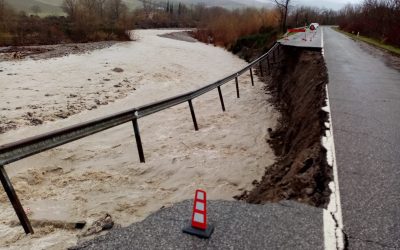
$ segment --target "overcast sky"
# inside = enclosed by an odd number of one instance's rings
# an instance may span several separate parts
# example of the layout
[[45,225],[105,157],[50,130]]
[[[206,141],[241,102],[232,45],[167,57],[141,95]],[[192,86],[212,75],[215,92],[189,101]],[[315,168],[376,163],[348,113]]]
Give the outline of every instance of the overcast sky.
[[[314,7],[333,9],[337,10],[341,8],[348,3],[360,3],[364,0],[291,0],[291,4],[295,6],[297,5],[316,6]],[[261,2],[271,3],[273,1],[271,0],[257,0]]]

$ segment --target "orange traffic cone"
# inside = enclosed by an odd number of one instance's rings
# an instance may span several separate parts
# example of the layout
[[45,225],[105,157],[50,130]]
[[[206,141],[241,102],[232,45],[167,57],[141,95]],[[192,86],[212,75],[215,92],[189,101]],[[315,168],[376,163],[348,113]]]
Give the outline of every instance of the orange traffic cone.
[[206,192],[202,190],[196,190],[192,215],[191,224],[183,229],[183,232],[188,234],[195,235],[201,238],[209,238],[213,232],[214,230],[214,226],[212,225],[207,225],[207,219],[206,196]]

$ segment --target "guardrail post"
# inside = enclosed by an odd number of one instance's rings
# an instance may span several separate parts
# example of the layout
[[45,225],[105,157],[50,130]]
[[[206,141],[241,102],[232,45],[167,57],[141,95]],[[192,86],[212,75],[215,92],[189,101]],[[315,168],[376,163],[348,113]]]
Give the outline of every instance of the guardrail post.
[[269,76],[271,74],[270,65],[269,55],[267,58],[268,70]]
[[194,125],[195,130],[197,131],[199,130],[198,127],[196,118],[192,103],[192,100],[190,100],[188,101],[189,105],[191,114]]
[[236,87],[237,94],[237,98],[240,98],[239,88],[238,77],[235,77]]
[[17,195],[7,174],[5,168],[4,170],[4,166],[0,166],[0,179],[4,188],[5,191],[17,215],[20,222],[23,227],[26,234],[34,234],[34,232],[29,220],[23,208]]
[[218,86],[219,97],[220,99],[223,112],[225,112],[224,100],[223,99],[221,88],[222,87]]
[[254,82],[253,75],[252,68],[250,68],[250,74],[252,85],[253,86],[254,86]]
[[132,120],[133,125],[134,129],[134,131],[137,147],[140,160],[141,163],[145,163],[145,159],[142,145],[140,133],[138,123],[136,118]]
[[259,65],[259,69],[261,77],[263,77],[262,63],[260,60]]

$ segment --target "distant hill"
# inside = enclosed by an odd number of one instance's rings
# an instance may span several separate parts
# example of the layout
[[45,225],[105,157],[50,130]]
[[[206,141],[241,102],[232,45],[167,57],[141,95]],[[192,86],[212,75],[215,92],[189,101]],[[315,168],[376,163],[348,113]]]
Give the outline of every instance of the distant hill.
[[63,14],[63,12],[60,6],[62,5],[59,3],[63,1],[61,0],[53,0],[55,1],[47,0],[6,0],[7,3],[11,6],[18,11],[24,11],[28,13],[31,13],[31,7],[35,5],[39,6],[42,14],[52,14],[59,15]]
[[[24,11],[27,13],[31,13],[31,7],[35,5],[39,6],[41,11],[40,12],[41,15],[63,15],[65,14],[61,8],[63,0],[5,0],[8,4],[18,11]],[[133,0],[124,0],[125,4],[131,9],[137,8],[142,6],[142,5],[139,1]]]
[[269,5],[256,0],[172,0],[172,2],[181,2],[186,4],[187,5],[197,4],[202,3],[206,5],[207,6],[219,6],[230,9],[240,8],[251,7],[255,7],[259,8],[264,7],[268,7]]
[[[142,6],[142,5],[139,1],[135,0],[123,0],[124,3],[131,9],[137,8]],[[34,0],[34,1],[43,3],[45,4],[57,6],[61,6],[63,2],[63,0]],[[29,0],[25,0],[26,2],[30,2]],[[11,0],[13,1],[15,0]]]
[[247,1],[239,0],[170,0],[170,2],[180,3],[179,2],[186,4],[187,6],[199,4],[203,4],[209,7],[216,6],[225,7],[223,8],[232,9],[238,8],[253,7],[258,7],[267,6],[255,0],[245,0]]
[[[63,15],[64,13],[61,7],[63,0],[6,0],[7,3],[19,11],[24,11],[31,14],[31,7],[35,5],[39,6],[41,10],[41,15]],[[219,6],[230,9],[249,7],[268,7],[268,5],[255,0],[195,0],[170,0],[170,2],[183,3],[189,6],[201,3],[205,4],[207,6]],[[127,6],[131,9],[137,8],[143,6],[138,0],[123,0]],[[167,2],[167,0],[161,0],[158,2]]]

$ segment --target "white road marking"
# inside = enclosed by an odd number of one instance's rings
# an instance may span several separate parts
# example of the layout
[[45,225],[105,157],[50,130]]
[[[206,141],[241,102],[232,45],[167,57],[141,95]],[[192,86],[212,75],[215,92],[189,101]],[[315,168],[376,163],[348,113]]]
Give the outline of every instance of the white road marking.
[[[333,169],[333,180],[329,185],[332,192],[330,198],[330,203],[328,204],[328,208],[323,210],[324,236],[325,249],[329,250],[334,249],[344,249],[344,245],[343,222],[342,216],[340,196],[337,167],[335,149],[333,131],[332,120],[329,97],[328,87],[326,85],[327,106],[322,109],[329,113],[329,122],[326,123],[327,130],[326,135],[322,140],[322,145],[326,148],[327,152],[327,159],[328,163]],[[321,27],[321,40],[322,54],[324,57],[323,27]]]

